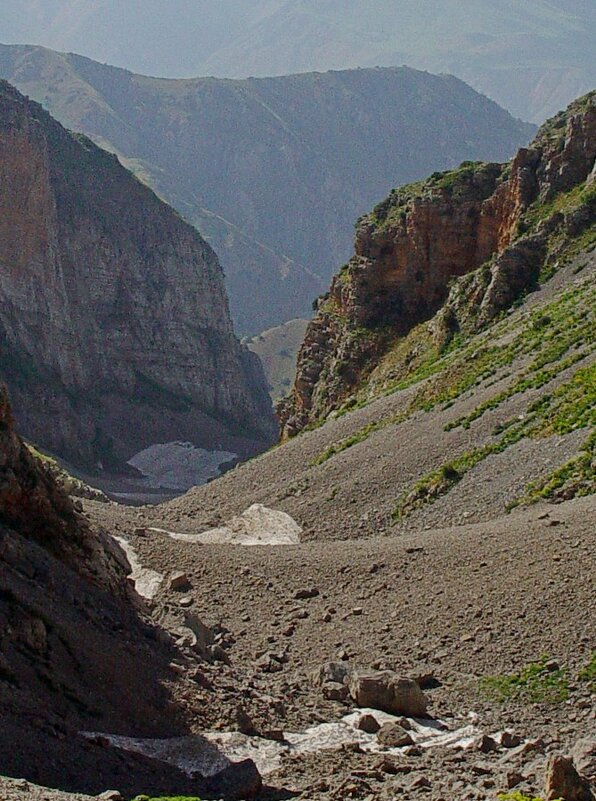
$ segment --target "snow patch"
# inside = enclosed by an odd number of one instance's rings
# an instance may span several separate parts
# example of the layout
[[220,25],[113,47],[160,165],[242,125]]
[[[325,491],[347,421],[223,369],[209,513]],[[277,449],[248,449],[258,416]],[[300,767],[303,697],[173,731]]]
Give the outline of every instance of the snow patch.
[[[373,715],[380,725],[389,722],[395,722],[401,718],[372,709],[357,709],[338,721],[316,725],[298,733],[285,733],[285,741],[277,741],[245,735],[238,732],[206,732],[201,735],[158,740],[138,739],[112,735],[87,734],[88,737],[104,737],[113,745],[124,750],[136,752],[177,767],[188,775],[213,776],[231,763],[251,758],[263,776],[280,769],[283,754],[303,754],[329,750],[336,750],[347,744],[358,743],[364,752],[373,753],[381,752],[395,755],[403,753],[404,748],[385,748],[378,743],[376,736],[361,731],[356,727],[362,715]],[[449,730],[445,724],[438,720],[409,719],[411,726],[409,733],[413,741],[422,748],[438,747],[465,748],[471,744],[480,731],[475,725],[470,724],[458,729]]]
[[222,465],[236,458],[237,454],[231,452],[198,448],[188,441],[155,444],[132,456],[127,463],[142,473],[149,487],[185,491],[195,486],[203,484],[220,475]]
[[121,537],[114,537],[125,553],[131,567],[131,572],[128,577],[134,582],[136,592],[145,599],[150,600],[154,598],[164,578],[164,576],[156,571],[143,567],[139,560],[135,550],[128,541]]
[[226,522],[224,526],[212,529],[196,534],[180,534],[167,532],[172,539],[185,542],[207,544],[221,544],[251,546],[258,546],[269,545],[276,546],[300,544],[301,528],[292,517],[283,512],[270,509],[260,504],[254,504],[242,513]]

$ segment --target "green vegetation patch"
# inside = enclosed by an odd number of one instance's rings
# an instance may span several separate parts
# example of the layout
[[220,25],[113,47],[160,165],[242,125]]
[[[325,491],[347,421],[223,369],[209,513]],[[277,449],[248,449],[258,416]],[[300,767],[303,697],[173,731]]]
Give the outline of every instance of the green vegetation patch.
[[562,500],[596,494],[596,430],[589,435],[579,454],[554,471],[545,478],[529,484],[526,488],[525,494],[507,506],[508,512],[519,506],[528,505],[544,500]]
[[527,436],[533,438],[556,434],[563,435],[577,429],[596,425],[596,364],[577,370],[573,376],[557,388],[552,394],[543,396],[529,407],[526,415],[520,420],[516,418],[508,423],[495,441],[466,453],[426,475],[415,484],[413,488],[404,494],[393,512],[393,520],[401,520],[417,509],[445,494],[470,470],[490,455],[501,453]]
[[537,703],[558,704],[566,701],[569,696],[569,683],[566,671],[558,666],[551,664],[547,656],[543,656],[538,661],[528,664],[517,673],[488,676],[483,677],[480,682],[480,688],[482,693],[492,700],[503,702],[518,700],[530,703]]
[[[532,796],[528,796],[519,791],[511,791],[513,792],[503,793],[498,795],[499,801],[543,801],[542,797]],[[563,801],[563,799],[557,799],[557,801]]]

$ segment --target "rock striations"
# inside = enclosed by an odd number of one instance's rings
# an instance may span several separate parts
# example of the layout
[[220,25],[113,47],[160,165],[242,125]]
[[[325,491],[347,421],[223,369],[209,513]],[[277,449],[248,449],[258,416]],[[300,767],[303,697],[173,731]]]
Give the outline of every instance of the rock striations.
[[152,443],[184,438],[203,446],[219,445],[235,452],[251,453],[271,441],[275,426],[259,361],[236,341],[230,321],[221,268],[214,253],[195,231],[110,156],[84,137],[69,133],[37,105],[3,82],[0,86],[0,377],[7,382],[14,402],[20,431],[46,448],[81,465],[115,466]]
[[[539,206],[544,212],[562,195],[591,182],[596,152],[596,93],[590,93],[544,125],[530,148],[520,150],[514,160],[506,165],[464,162],[458,170],[434,174],[426,181],[399,188],[357,223],[355,255],[333,280],[330,292],[319,300],[317,314],[309,326],[298,359],[297,375],[291,395],[279,406],[284,438],[318,421],[345,402],[398,339],[443,308],[435,327],[445,342],[457,329],[480,327],[508,307],[535,282],[547,255],[547,242],[556,232],[575,236],[594,221],[594,200],[591,196],[571,214],[554,213],[542,224],[535,227],[531,209]],[[464,291],[456,279],[474,271]]]

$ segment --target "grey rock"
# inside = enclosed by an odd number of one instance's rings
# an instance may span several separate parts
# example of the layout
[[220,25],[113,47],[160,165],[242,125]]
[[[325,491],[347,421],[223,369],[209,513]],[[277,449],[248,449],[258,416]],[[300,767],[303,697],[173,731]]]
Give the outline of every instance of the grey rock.
[[327,683],[344,684],[350,673],[350,669],[346,664],[339,662],[327,662],[311,674],[312,681],[315,686],[322,686]]
[[596,783],[596,740],[584,738],[578,741],[573,748],[572,757],[577,770],[581,776],[590,781]]

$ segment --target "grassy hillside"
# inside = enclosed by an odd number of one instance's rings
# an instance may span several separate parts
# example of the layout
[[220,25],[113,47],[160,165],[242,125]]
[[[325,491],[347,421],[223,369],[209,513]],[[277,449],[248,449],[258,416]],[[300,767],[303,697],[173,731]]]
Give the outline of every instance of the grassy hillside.
[[465,159],[505,159],[530,138],[533,128],[518,121],[453,77],[426,74],[405,68],[360,70],[240,81],[205,79],[174,81],[147,78],[75,56],[65,56],[37,48],[0,47],[0,73],[27,94],[41,102],[68,127],[82,131],[117,154],[203,233],[220,257],[226,273],[232,312],[240,332],[253,334],[292,318],[308,316],[312,302],[351,249],[353,220],[396,184],[415,180],[434,170],[453,167]]

